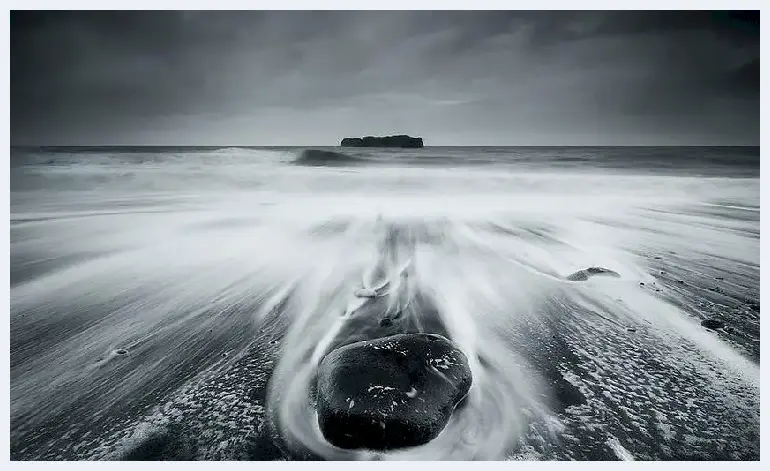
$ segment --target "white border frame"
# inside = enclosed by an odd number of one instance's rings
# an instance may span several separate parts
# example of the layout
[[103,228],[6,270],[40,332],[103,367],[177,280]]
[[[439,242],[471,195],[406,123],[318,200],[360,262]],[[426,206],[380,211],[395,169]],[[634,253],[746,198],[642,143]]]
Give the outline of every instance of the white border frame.
[[[543,0],[525,5],[499,0],[475,0],[471,2],[461,2],[457,0],[397,0],[370,2],[347,0],[314,1],[306,0],[284,0],[277,2],[234,0],[118,0],[107,2],[91,0],[64,1],[60,0],[11,0],[8,5],[10,10],[51,9],[71,10],[82,9],[172,10],[176,9],[199,10],[404,10],[495,10],[499,9],[534,10],[560,9],[565,10],[727,10],[761,10],[759,1],[665,0],[629,0],[624,2],[604,0],[585,0],[581,2],[562,0]],[[325,462],[299,463],[263,462],[259,463],[239,462],[219,462],[173,463],[152,462],[140,465],[158,469],[171,467],[206,469],[216,468],[251,469],[255,467],[319,467],[337,471],[341,468],[358,469],[362,466],[397,466],[401,470],[423,468],[427,465],[416,463],[333,463]],[[579,462],[573,463],[551,462],[536,463],[524,462],[484,462],[477,466],[535,469],[565,467],[595,470],[614,469],[618,466],[660,466],[664,469],[678,470],[683,468],[716,469],[722,466],[716,462],[663,462],[657,463]],[[2,417],[4,424],[1,430],[2,461],[9,460],[9,403],[10,399],[9,322],[9,271],[3,271],[4,290],[2,307],[6,324],[2,332],[3,351],[2,360]],[[2,132],[6,153],[10,147],[10,61],[9,22],[4,22],[2,38],[7,43],[3,48],[5,72],[2,77],[8,94],[3,102],[5,124]],[[80,469],[84,466],[129,469],[135,467],[134,463],[35,462],[31,463],[9,462],[12,468],[40,469],[53,467],[63,469]],[[10,249],[9,217],[10,197],[9,165],[1,168],[7,187],[2,193],[5,228],[1,234]],[[760,106],[761,132],[760,145],[762,150],[767,144],[767,121],[764,117],[766,107]],[[763,413],[764,419],[761,424],[761,445],[765,444],[768,432],[766,424],[770,419]],[[729,464],[734,467],[760,469],[760,461]],[[761,390],[767,382],[767,360],[761,366]],[[457,466],[458,471],[468,465],[453,463],[440,463],[440,469]],[[765,88],[769,79],[767,72],[762,72],[761,89]],[[760,272],[766,254],[760,241]],[[762,412],[766,412],[768,400],[764,395],[760,399]],[[10,262],[9,252],[2,250],[7,267]],[[761,44],[765,42],[765,27],[761,24]],[[767,192],[760,191],[760,204],[764,203]],[[770,329],[765,322],[760,338],[767,338],[764,330]],[[761,344],[761,356],[767,359],[767,350]],[[761,446],[761,458],[766,456],[765,446]],[[760,276],[760,288],[763,293],[765,284]],[[763,231],[768,223],[759,224]]]

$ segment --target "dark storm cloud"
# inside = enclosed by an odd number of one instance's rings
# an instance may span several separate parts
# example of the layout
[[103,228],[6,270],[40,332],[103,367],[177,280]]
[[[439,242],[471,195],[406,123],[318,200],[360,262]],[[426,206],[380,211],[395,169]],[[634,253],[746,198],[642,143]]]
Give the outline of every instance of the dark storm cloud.
[[14,144],[334,144],[344,135],[400,132],[423,135],[430,144],[759,144],[759,16],[754,13],[665,12],[11,12],[11,134]]

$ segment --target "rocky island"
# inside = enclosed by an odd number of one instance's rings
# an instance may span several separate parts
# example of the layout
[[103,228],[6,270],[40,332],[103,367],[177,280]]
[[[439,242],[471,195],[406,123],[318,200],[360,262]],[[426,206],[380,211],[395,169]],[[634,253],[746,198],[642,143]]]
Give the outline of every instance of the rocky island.
[[378,147],[401,148],[423,148],[423,142],[422,138],[405,135],[397,135],[393,136],[378,137],[368,136],[361,138],[343,138],[341,142],[341,147]]

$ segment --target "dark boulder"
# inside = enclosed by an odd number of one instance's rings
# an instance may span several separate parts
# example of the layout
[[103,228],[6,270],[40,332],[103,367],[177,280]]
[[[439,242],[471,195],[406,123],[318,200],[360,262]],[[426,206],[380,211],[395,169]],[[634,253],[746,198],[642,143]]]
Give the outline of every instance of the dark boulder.
[[588,269],[580,270],[566,277],[567,280],[572,281],[584,281],[593,276],[600,276],[621,277],[618,273],[608,269],[600,267],[589,267]]
[[317,384],[317,407],[320,430],[330,443],[341,448],[384,450],[425,444],[437,436],[446,425],[455,407],[468,393],[472,380],[467,358],[451,341],[439,335],[418,333],[420,334],[400,334],[369,341],[363,341],[347,345],[329,353],[319,365]]
[[724,326],[724,322],[720,320],[716,319],[704,319],[701,323],[702,326],[712,330],[717,329],[718,329]]
[[405,135],[392,136],[378,137],[368,136],[361,138],[343,138],[340,144],[343,147],[383,147],[406,148],[423,148],[423,142],[422,138]]

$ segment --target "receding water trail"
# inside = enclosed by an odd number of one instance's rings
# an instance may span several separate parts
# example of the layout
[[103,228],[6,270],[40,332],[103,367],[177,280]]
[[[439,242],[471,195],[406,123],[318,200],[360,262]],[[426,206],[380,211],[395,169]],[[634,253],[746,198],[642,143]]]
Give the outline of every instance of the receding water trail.
[[[11,207],[11,450],[13,459],[265,459],[295,457],[340,459],[756,459],[759,453],[759,313],[758,296],[759,212],[744,209],[758,206],[758,179],[636,175],[443,168],[320,167],[294,166],[283,151],[254,167],[233,148],[184,160],[90,164],[74,160],[51,171],[37,164],[19,169]],[[420,447],[384,452],[343,450],[330,445],[320,433],[313,404],[317,364],[332,348],[402,332],[436,332],[453,340],[467,356],[473,376],[471,390],[438,438]],[[604,267],[619,274],[570,281],[567,275],[592,267]],[[731,328],[710,332],[699,324],[705,317],[718,317]],[[106,178],[110,190],[87,190],[95,177]],[[135,174],[117,178],[113,166]],[[210,158],[224,159],[225,166],[210,165]]]
[[[376,455],[381,458],[410,459],[498,459],[505,456],[523,439],[531,421],[538,420],[552,428],[564,427],[552,413],[554,398],[547,381],[567,381],[563,378],[543,377],[542,363],[559,362],[558,351],[541,351],[544,337],[575,329],[575,311],[582,312],[595,328],[625,332],[645,326],[648,332],[643,342],[676,353],[683,341],[692,344],[694,352],[679,352],[688,363],[698,358],[722,362],[741,387],[758,388],[758,366],[699,327],[696,320],[638,287],[646,267],[634,262],[635,256],[603,236],[598,226],[593,232],[601,251],[594,259],[621,272],[622,279],[602,279],[576,284],[554,274],[564,273],[570,258],[581,259],[594,245],[576,245],[536,236],[524,240],[491,230],[476,217],[472,222],[446,219],[431,223],[426,219],[386,224],[388,234],[379,241],[368,239],[380,247],[380,260],[368,260],[346,247],[343,253],[327,253],[320,265],[324,267],[307,286],[309,291],[297,295],[299,316],[292,320],[274,376],[270,403],[276,426],[292,446],[332,460],[369,457],[371,452],[344,451],[327,444],[317,427],[312,398],[314,376],[319,360],[331,349],[344,344],[402,332],[440,333],[454,340],[469,358],[475,382],[468,399],[441,435],[431,443],[415,449]],[[353,294],[362,282],[355,275],[366,272],[368,265],[395,259],[394,265],[409,265],[408,277],[391,270],[394,289],[382,299],[362,301]],[[570,350],[579,352],[584,345],[596,345],[597,335],[584,330]],[[545,248],[558,257],[559,263],[549,264],[546,257],[528,260],[530,252]],[[572,234],[565,231],[558,237],[578,242],[587,229],[576,222]],[[396,304],[401,319],[385,328],[378,321],[392,313]],[[358,238],[377,232],[374,225],[357,224]],[[330,266],[337,266],[338,276],[330,276]]]

